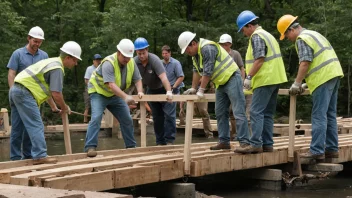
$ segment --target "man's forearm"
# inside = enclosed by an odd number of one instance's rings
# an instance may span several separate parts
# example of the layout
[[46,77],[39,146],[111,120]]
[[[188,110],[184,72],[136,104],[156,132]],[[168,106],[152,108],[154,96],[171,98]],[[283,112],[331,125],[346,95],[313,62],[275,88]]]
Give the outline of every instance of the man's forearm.
[[67,110],[67,106],[64,100],[63,96],[61,92],[56,92],[52,91],[51,93],[52,95],[52,99],[54,99],[55,103],[58,104],[61,110]]
[[249,73],[248,74],[248,75],[253,77],[254,76],[255,76],[258,71],[259,71],[263,64],[265,59],[266,58],[262,57],[260,58],[259,58],[255,60],[251,69]]
[[135,85],[135,86],[137,90],[137,92],[143,92],[143,90],[142,81],[140,80],[136,82]]
[[240,68],[242,80],[246,79],[245,78],[245,71],[243,66],[241,67]]
[[14,83],[14,79],[16,75],[16,71],[15,71],[11,69],[9,69],[8,74],[8,84],[10,88],[12,87]]
[[166,73],[163,73],[159,75],[159,77],[166,91],[171,91],[171,87],[166,75]]
[[110,88],[116,96],[121,97],[119,98],[125,99],[127,95],[127,94],[120,89],[114,82],[110,82],[108,83]]
[[48,103],[51,108],[52,111],[54,111],[58,109],[57,106],[54,101],[52,97],[51,97],[49,98],[48,98],[46,102]]
[[295,80],[298,83],[302,83],[302,82],[305,77],[305,76],[307,73],[310,63],[311,62],[303,61],[302,61],[299,66],[299,68],[297,76]]
[[179,85],[183,82],[184,78],[184,76],[180,76],[182,77],[179,77],[176,81],[173,86],[173,88],[175,88],[179,87]]
[[201,88],[205,89],[210,80],[210,76],[202,76],[202,79],[200,87]]

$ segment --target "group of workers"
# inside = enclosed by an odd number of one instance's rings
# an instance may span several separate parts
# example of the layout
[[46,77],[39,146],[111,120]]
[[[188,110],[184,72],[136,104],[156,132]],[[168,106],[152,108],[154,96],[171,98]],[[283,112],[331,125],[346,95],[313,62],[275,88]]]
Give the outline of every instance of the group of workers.
[[[236,139],[240,144],[233,152],[246,154],[248,153],[273,152],[273,119],[276,109],[277,97],[280,85],[287,81],[284,64],[277,40],[259,25],[259,19],[253,12],[245,10],[237,18],[238,32],[242,32],[249,40],[245,60],[245,73],[243,62],[239,53],[231,49],[232,41],[231,36],[227,34],[222,35],[218,43],[207,39],[198,38],[196,34],[188,31],[181,33],[177,41],[182,53],[192,57],[193,65],[192,87],[182,94],[195,94],[202,100],[209,82],[213,83],[210,89],[215,87],[215,112],[218,126],[219,142],[210,148],[211,150],[230,149],[230,141],[234,139],[230,132],[229,119],[232,114],[236,131]],[[84,98],[90,98],[91,118],[88,125],[84,150],[89,158],[97,156],[98,135],[104,110],[108,109],[120,123],[121,130],[126,148],[135,148],[134,129],[129,107],[136,104],[132,96],[125,91],[134,85],[140,99],[146,94],[164,94],[168,102],[150,102],[157,145],[174,144],[176,131],[176,103],[172,101],[174,94],[179,94],[184,76],[180,62],[171,57],[171,49],[167,45],[162,48],[162,60],[156,55],[148,51],[149,44],[146,39],[139,37],[133,42],[128,39],[121,39],[117,46],[117,51],[104,58],[98,54],[94,55],[93,65],[87,69],[85,77],[87,93]],[[46,100],[54,113],[63,114],[71,111],[62,94],[64,67],[73,68],[81,58],[81,47],[75,41],[68,41],[60,49],[60,57],[48,58],[47,54],[39,48],[44,38],[44,31],[39,27],[33,27],[28,34],[28,44],[13,53],[8,64],[9,99],[11,108],[11,160],[33,159],[33,164],[56,163],[56,159],[47,157],[44,128],[38,107]],[[334,50],[327,39],[317,32],[302,28],[295,17],[291,15],[283,15],[277,23],[277,28],[281,35],[280,40],[286,38],[295,43],[299,59],[299,70],[296,78],[289,90],[291,94],[302,94],[306,87],[302,85],[304,79],[311,93],[313,102],[312,119],[312,140],[309,152],[299,155],[304,158],[324,159],[326,157],[338,158],[338,141],[336,115],[337,97],[340,80],[343,76],[342,68]],[[205,124],[209,121],[209,115],[203,112],[202,117]],[[208,137],[212,137],[212,130],[208,128],[206,132]],[[246,106],[250,105],[249,116],[246,116]],[[207,109],[198,102],[198,109]],[[87,107],[84,114],[88,114]]]

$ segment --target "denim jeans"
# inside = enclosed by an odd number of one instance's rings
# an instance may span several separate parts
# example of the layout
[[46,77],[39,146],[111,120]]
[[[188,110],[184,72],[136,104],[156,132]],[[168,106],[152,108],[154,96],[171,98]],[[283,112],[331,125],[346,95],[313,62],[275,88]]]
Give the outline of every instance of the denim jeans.
[[277,97],[279,89],[279,85],[271,85],[259,87],[253,90],[252,102],[250,112],[251,127],[252,131],[252,135],[250,139],[250,144],[254,147],[260,147],[265,146],[272,147],[274,142],[273,141],[273,128],[274,122],[273,117],[275,113],[276,109]]
[[126,149],[127,148],[132,148],[136,147],[136,142],[134,138],[134,130],[133,123],[129,108],[127,104],[124,100],[117,96],[107,97],[97,93],[90,94],[91,106],[91,119],[88,125],[87,134],[86,133],[85,152],[90,148],[96,148],[98,144],[98,134],[100,130],[101,122],[104,110],[107,108],[119,122]]
[[[9,99],[11,110],[11,121],[12,123],[10,141],[10,156],[11,160],[17,160],[31,158],[36,159],[43,158],[47,156],[47,150],[44,133],[44,126],[41,117],[39,109],[36,101],[30,91],[23,86],[15,83],[10,90],[9,95]],[[21,153],[21,144],[23,148],[23,159]]]
[[312,96],[313,105],[312,110],[312,138],[310,148],[311,154],[324,154],[325,150],[328,151],[338,151],[338,131],[336,118],[337,106],[338,90],[340,82],[340,77],[336,77],[328,81],[321,85],[313,91]]
[[232,106],[232,110],[235,117],[236,123],[237,138],[240,143],[244,143],[249,144],[249,137],[248,122],[246,118],[245,109],[245,97],[243,91],[243,87],[242,80],[241,76],[239,72],[235,72],[234,76],[231,76],[227,83],[223,85],[221,85],[217,88],[215,93],[216,97],[215,106],[215,110],[218,126],[219,142],[225,144],[229,144],[230,140],[229,114],[229,109],[230,103]]
[[[172,143],[175,141],[176,131],[176,107],[177,103],[175,102],[170,103],[166,102],[149,102],[149,104],[152,110],[152,113],[154,125],[154,129],[156,137],[156,144],[159,145],[164,145],[168,143]],[[166,92],[164,88],[161,88],[157,89],[147,89],[147,94],[166,94]]]

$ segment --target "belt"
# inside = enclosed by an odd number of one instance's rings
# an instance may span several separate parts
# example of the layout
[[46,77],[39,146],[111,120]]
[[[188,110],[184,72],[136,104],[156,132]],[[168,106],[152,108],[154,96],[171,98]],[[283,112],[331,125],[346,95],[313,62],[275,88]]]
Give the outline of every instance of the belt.
[[23,85],[17,82],[16,81],[14,85],[21,88],[21,89],[25,89],[31,93],[29,89]]

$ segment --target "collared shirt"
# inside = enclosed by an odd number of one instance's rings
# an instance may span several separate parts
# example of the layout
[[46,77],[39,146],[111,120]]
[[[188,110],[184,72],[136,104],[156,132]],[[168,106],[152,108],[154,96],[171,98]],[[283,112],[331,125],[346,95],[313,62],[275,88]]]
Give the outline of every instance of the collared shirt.
[[[203,59],[203,69],[199,68],[199,71],[202,75],[207,76],[212,76],[215,64],[216,59],[218,52],[218,50],[216,46],[212,44],[208,44],[201,48],[201,52]],[[199,63],[199,58],[198,53],[195,57],[198,63]],[[193,70],[193,72],[197,72],[197,70],[194,65]]]
[[257,34],[255,34],[251,37],[251,41],[253,52],[252,50],[253,56],[255,60],[259,58],[265,57],[267,53],[267,47],[264,40]]
[[92,66],[87,67],[84,77],[84,79],[85,79],[89,80],[93,72],[94,72],[96,68],[94,65],[90,65]]
[[134,60],[139,70],[140,74],[142,77],[143,86],[145,87],[146,86],[150,89],[158,89],[162,87],[163,87],[163,85],[159,77],[162,73],[165,73],[165,69],[162,63],[161,62],[159,57],[154,54],[149,52],[148,55],[148,62],[145,67],[143,65],[139,59],[138,56],[134,57]]
[[[179,61],[171,57],[170,58],[168,63],[165,63],[164,59],[160,61],[163,63],[166,73],[166,74],[171,86],[173,86],[179,77],[183,77],[184,75],[182,68],[182,67]],[[183,81],[182,83],[176,88],[182,87]]]
[[7,68],[10,69],[11,69],[17,72],[17,74],[19,73],[29,66],[36,63],[41,60],[46,59],[48,58],[48,54],[44,51],[40,49],[33,55],[27,50],[26,46],[18,49],[14,51],[8,63]]
[[302,39],[298,39],[296,42],[298,51],[299,62],[305,61],[312,62],[314,58],[314,52],[312,48],[303,40]]

